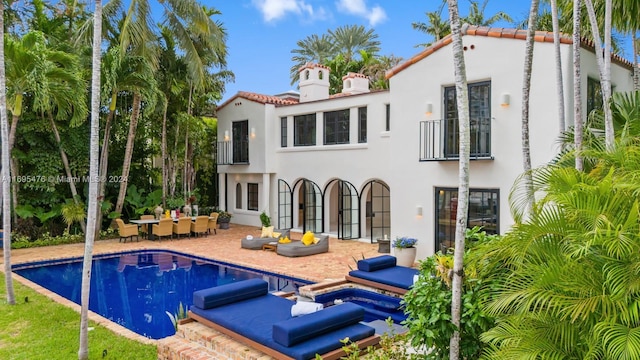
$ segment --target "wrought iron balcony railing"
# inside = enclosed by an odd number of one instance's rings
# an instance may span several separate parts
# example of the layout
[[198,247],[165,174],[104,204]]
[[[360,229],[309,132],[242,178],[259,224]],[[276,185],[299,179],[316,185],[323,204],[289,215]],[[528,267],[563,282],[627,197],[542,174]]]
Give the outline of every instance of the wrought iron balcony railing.
[[216,152],[218,165],[249,164],[249,142],[246,140],[242,141],[221,141],[217,142]]
[[[459,158],[459,135],[458,118],[453,119],[444,119],[424,121],[420,122],[420,146],[419,161],[455,160]],[[472,118],[470,121],[470,159],[492,159],[491,146],[491,118]]]

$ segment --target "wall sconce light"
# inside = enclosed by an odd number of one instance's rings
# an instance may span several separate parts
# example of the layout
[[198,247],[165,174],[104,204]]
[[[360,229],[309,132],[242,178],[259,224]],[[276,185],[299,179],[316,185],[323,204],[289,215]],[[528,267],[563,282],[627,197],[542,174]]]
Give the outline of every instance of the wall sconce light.
[[510,104],[510,95],[507,93],[503,93],[501,96],[500,101],[500,105],[503,107],[508,107]]
[[256,135],[256,132],[254,127],[252,127],[250,131],[250,137],[253,139],[255,139]]
[[423,214],[423,210],[422,206],[418,205],[416,208],[416,218],[422,218]]
[[224,141],[227,142],[230,140],[229,133],[228,129],[227,131],[226,129],[224,132]]
[[433,106],[431,102],[427,102],[425,108],[425,115],[430,116],[432,114]]

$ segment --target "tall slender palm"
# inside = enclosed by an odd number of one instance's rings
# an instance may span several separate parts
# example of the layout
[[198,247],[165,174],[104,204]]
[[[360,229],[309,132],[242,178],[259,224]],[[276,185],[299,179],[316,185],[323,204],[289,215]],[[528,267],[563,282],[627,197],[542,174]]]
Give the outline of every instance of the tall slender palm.
[[373,29],[367,29],[361,25],[345,25],[333,30],[329,30],[328,32],[336,46],[336,51],[343,55],[347,62],[351,61],[359,52],[361,50],[371,54],[377,54],[380,49],[380,41],[378,40],[378,36]]
[[[226,33],[221,23],[213,20],[210,16],[212,9],[201,6],[196,0],[167,0],[161,2],[165,11],[163,22],[172,33],[176,40],[176,45],[184,54],[188,71],[188,77],[195,88],[200,89],[204,84],[207,72],[211,64],[221,67],[226,66],[227,51],[225,42],[226,38]],[[152,39],[157,38],[151,25],[149,0],[132,0],[124,24],[120,42],[123,49],[131,49],[135,55],[146,57],[157,69],[159,54],[156,46],[150,46]],[[123,164],[121,183],[116,203],[115,211],[121,213],[127,188],[130,165],[141,102],[141,94],[134,92],[133,103],[129,131]],[[207,60],[203,56],[202,49],[206,50]],[[214,10],[213,14],[220,14]]]
[[8,304],[15,305],[15,295],[12,278],[11,259],[11,219],[10,188],[11,184],[9,135],[8,125],[5,68],[4,37],[4,2],[0,0],[0,131],[2,190],[2,203],[3,245],[3,258],[5,279],[6,299]]
[[102,26],[102,5],[101,0],[95,0],[92,55],[91,98],[91,115],[89,176],[91,180],[89,184],[87,219],[87,230],[85,234],[85,249],[83,262],[81,292],[81,313],[78,360],[88,360],[89,347],[88,340],[88,315],[92,261],[94,240],[95,240],[96,217],[98,206],[98,184],[99,138],[100,108],[100,80],[101,58]]
[[450,343],[450,359],[458,359],[460,351],[460,325],[462,306],[462,291],[464,270],[465,234],[466,230],[469,194],[469,170],[470,148],[470,122],[468,92],[460,19],[458,13],[458,7],[457,0],[448,0],[449,10],[449,17],[451,25],[454,69],[458,116],[459,136],[459,174],[458,197],[455,238],[454,261],[452,288],[451,322],[457,327],[452,336]]
[[436,42],[452,32],[448,19],[442,19],[442,12],[446,4],[446,0],[443,0],[437,11],[429,12],[425,12],[428,21],[427,23],[421,22],[412,22],[412,29],[417,30],[433,37],[433,41],[426,43],[416,45],[416,47],[421,46],[430,46],[434,42]]
[[575,160],[575,167],[578,171],[582,171],[583,167],[582,154],[583,124],[581,86],[581,81],[582,77],[581,72],[580,51],[581,47],[581,14],[582,0],[573,0],[573,30],[572,34],[573,64],[574,77],[573,81],[574,103],[574,127],[575,133],[574,146],[576,155]]
[[485,10],[489,0],[485,0],[481,6],[478,1],[470,0],[469,12],[468,16],[463,18],[463,21],[473,25],[482,26],[490,26],[499,21],[504,21],[513,22],[513,20],[507,13],[500,11],[489,17],[485,17]]
[[329,34],[323,34],[319,36],[316,34],[312,34],[303,39],[296,42],[297,48],[290,51],[294,54],[292,58],[293,64],[290,69],[291,84],[294,84],[299,78],[299,69],[307,63],[312,62],[323,64],[335,55],[335,46]]
[[521,135],[522,147],[523,165],[525,184],[525,191],[528,196],[528,205],[526,214],[530,214],[533,206],[533,195],[531,173],[532,168],[531,165],[530,142],[529,123],[530,93],[532,70],[533,60],[534,42],[536,19],[538,14],[539,0],[532,0],[530,8],[527,32],[525,54],[523,76],[522,103],[521,118]]
[[[551,12],[554,43],[554,47],[556,67],[556,88],[558,100],[558,111],[559,131],[562,132],[566,130],[565,119],[565,115],[564,88],[562,70],[562,66],[560,46],[560,32],[558,14],[557,0],[550,0],[551,4]],[[537,21],[536,24],[540,22]]]

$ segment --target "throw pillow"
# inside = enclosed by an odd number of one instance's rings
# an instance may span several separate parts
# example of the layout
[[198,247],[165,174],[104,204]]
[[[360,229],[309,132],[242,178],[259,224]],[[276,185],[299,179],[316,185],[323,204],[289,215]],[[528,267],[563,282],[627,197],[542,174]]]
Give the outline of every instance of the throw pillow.
[[277,239],[281,237],[279,236],[283,235],[279,232],[274,232],[276,231],[272,232],[272,237]]
[[313,232],[309,231],[303,235],[303,236],[301,240],[304,245],[307,246],[308,246],[314,243],[314,239],[315,237]]
[[317,244],[320,240],[318,237],[314,237],[313,242],[313,244]]
[[287,237],[283,237],[285,238],[280,238],[278,242],[282,244],[289,243],[292,241]]
[[262,227],[261,238],[267,238],[272,237],[274,226],[271,226],[267,227]]

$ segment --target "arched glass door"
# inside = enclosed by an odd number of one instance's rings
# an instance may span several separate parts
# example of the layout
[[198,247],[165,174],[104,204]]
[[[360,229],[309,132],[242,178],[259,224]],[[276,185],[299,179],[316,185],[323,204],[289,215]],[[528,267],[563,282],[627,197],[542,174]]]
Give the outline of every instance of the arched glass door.
[[340,180],[338,184],[339,185],[338,220],[338,239],[356,239],[360,237],[359,206],[359,196],[356,188],[349,182]]
[[287,182],[279,178],[278,183],[278,224],[277,229],[288,229],[292,228],[292,199],[293,195],[291,189],[291,188]]
[[365,200],[365,219],[367,232],[366,236],[373,242],[380,238],[391,235],[390,222],[390,188],[384,183],[377,180],[373,180],[365,185],[362,192],[362,196]]

